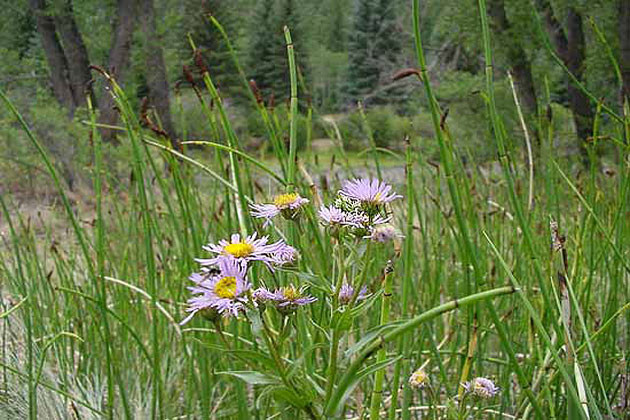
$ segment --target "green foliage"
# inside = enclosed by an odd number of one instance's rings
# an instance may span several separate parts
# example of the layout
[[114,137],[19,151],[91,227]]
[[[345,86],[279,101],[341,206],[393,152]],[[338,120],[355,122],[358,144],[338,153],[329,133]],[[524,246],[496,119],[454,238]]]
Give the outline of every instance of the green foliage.
[[262,93],[264,98],[268,99],[274,89],[275,80],[272,78],[273,68],[276,63],[274,59],[274,54],[277,49],[276,44],[282,41],[272,20],[275,0],[263,0],[257,2],[249,25],[252,36],[252,41],[249,46],[247,53],[247,63],[250,69],[248,73],[248,77],[255,81]]
[[295,50],[297,66],[302,75],[308,80],[309,75],[308,58],[306,51],[307,40],[303,30],[303,24],[299,4],[296,0],[262,0],[256,4],[253,16],[249,24],[250,30],[253,35],[253,42],[249,44],[247,62],[249,67],[248,76],[255,81],[266,100],[273,94],[278,102],[283,101],[289,97],[289,78],[287,53],[283,30],[284,26],[289,26]]
[[372,131],[375,143],[377,147],[397,149],[402,149],[404,137],[411,132],[411,121],[405,117],[399,116],[391,106],[377,106],[367,110],[365,114],[368,127],[366,127],[362,117],[358,111],[353,112],[339,122],[339,127],[345,142],[351,150],[362,150],[369,147],[368,128]]

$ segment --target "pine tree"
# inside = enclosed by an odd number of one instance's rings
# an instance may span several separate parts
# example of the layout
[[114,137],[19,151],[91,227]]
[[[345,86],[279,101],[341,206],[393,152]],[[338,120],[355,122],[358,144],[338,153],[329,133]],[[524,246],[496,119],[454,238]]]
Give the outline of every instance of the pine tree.
[[299,8],[295,0],[279,0],[276,6],[276,18],[274,22],[274,30],[273,39],[275,40],[273,58],[273,67],[272,71],[274,92],[277,98],[281,100],[289,98],[290,92],[290,85],[288,61],[286,45],[283,30],[284,26],[288,26],[290,30],[294,48],[297,66],[303,77],[306,77],[308,73],[304,44],[305,40],[303,35],[299,12]]
[[259,0],[255,9],[250,24],[250,29],[251,39],[247,57],[249,70],[248,75],[250,79],[254,80],[265,98],[269,98],[275,87],[274,82],[275,58],[277,43],[282,41],[274,27],[273,21],[274,5],[274,0]]
[[379,71],[373,56],[373,35],[376,9],[375,0],[357,0],[355,7],[353,26],[349,40],[349,62],[347,90],[347,95],[351,103],[361,99],[376,87],[379,79]]
[[[185,14],[193,18],[183,21],[187,25],[186,32],[190,33],[202,55],[214,82],[218,85],[222,95],[233,97],[242,95],[242,82],[238,80],[238,74],[229,53],[226,43],[218,30],[210,21],[209,16],[213,16],[227,32],[228,36],[233,36],[236,25],[236,18],[224,1],[220,0],[206,0],[201,5],[202,9],[200,14],[200,6],[198,0],[187,0],[184,4]],[[232,38],[232,43],[236,41]]]
[[359,100],[372,104],[399,102],[404,95],[404,90],[400,85],[392,84],[391,77],[395,70],[400,66],[396,63],[400,60],[402,48],[402,31],[397,21],[396,10],[397,2],[389,0],[358,0],[355,7],[352,35],[349,41],[349,67],[346,93],[349,101],[353,103]]

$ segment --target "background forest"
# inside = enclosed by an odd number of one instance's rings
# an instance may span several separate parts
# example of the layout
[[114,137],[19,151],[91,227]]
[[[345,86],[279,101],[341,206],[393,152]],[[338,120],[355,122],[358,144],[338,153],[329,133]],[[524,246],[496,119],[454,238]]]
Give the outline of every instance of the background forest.
[[[334,137],[330,122],[335,122],[349,150],[363,150],[369,143],[366,127],[357,111],[357,102],[362,102],[375,143],[380,147],[401,148],[404,133],[431,138],[430,120],[422,91],[410,80],[393,81],[393,75],[413,62],[413,48],[406,2],[398,0],[287,0],[179,1],[157,0],[119,1],[21,0],[6,2],[1,9],[0,54],[0,81],[22,111],[29,115],[43,142],[52,152],[71,186],[88,162],[84,148],[87,140],[85,93],[88,88],[103,124],[116,124],[118,118],[102,78],[87,68],[90,63],[111,70],[140,111],[141,105],[155,110],[162,127],[174,140],[206,139],[211,136],[182,67],[200,83],[199,69],[194,64],[191,42],[196,45],[216,82],[246,148],[265,150],[265,128],[221,35],[208,18],[212,14],[225,29],[247,79],[254,81],[265,104],[283,114],[288,98],[288,70],[282,27],[289,25],[295,41],[301,86],[300,110],[303,117],[312,106],[314,118],[308,141],[325,148],[328,142],[318,140]],[[493,31],[498,101],[515,144],[523,140],[506,74],[511,69],[533,138],[539,142],[539,116],[553,111],[556,115],[556,146],[561,154],[578,155],[592,125],[595,106],[570,82],[561,66],[566,66],[593,95],[621,106],[618,76],[629,86],[628,7],[626,1],[491,0],[488,7]],[[481,94],[484,66],[481,56],[480,30],[473,0],[443,1],[422,1],[422,34],[427,45],[428,66],[440,102],[450,113],[461,154],[480,163],[493,156]],[[3,117],[0,162],[4,174],[25,172],[36,178],[29,152],[8,120]],[[430,141],[422,142],[428,157],[436,158],[437,148]],[[115,145],[115,131],[103,129],[102,134]],[[619,57],[619,68],[611,68],[610,54]],[[606,154],[607,142],[600,142],[596,152]],[[1,182],[6,189],[12,177],[3,176]],[[301,130],[301,148],[306,146],[305,130]],[[605,116],[601,128],[607,130]]]

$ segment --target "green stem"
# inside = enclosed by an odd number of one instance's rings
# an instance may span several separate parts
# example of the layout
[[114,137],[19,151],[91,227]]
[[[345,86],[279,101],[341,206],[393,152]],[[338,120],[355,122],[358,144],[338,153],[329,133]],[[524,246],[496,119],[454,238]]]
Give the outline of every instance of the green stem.
[[[383,293],[381,300],[380,325],[388,324],[390,312],[392,291],[392,277],[393,269],[387,267],[384,279]],[[370,419],[378,419],[382,397],[383,382],[385,374],[385,369],[381,369],[375,373],[374,387],[371,398],[370,415]],[[377,358],[377,363],[384,362],[386,357],[386,348],[382,348],[378,351]]]
[[[408,309],[409,295],[411,291],[413,280],[412,276],[413,268],[413,227],[415,195],[414,191],[413,174],[413,164],[409,140],[408,138],[405,149],[406,155],[406,185],[407,213],[404,254],[404,269],[401,306],[402,304],[402,316],[406,318]],[[398,348],[399,352],[403,354],[403,360],[396,362],[394,373],[394,379],[392,389],[392,397],[389,415],[391,419],[395,416],[398,400],[398,393],[400,388],[401,374],[403,378],[409,375],[409,358],[411,350],[409,337],[403,335],[400,339]],[[402,420],[408,420],[410,413],[408,409],[411,398],[411,392],[408,381],[403,381],[403,393]]]
[[297,84],[297,75],[294,48],[289,29],[286,25],[284,31],[287,48],[290,76],[290,123],[289,146],[289,161],[287,166],[288,170],[287,177],[287,182],[289,191],[292,191],[295,187],[296,156],[297,146],[297,119],[298,107]]
[[[372,249],[372,242],[368,241],[364,257],[365,263],[359,282],[353,285],[354,291],[349,303],[347,304],[344,312],[339,315],[340,321],[335,325],[333,325],[333,336],[331,341],[330,350],[328,374],[325,397],[325,401],[329,401],[333,393],[337,370],[338,349],[342,331],[341,327],[345,322],[343,318],[351,316],[351,310],[354,306],[358,297],[360,290],[365,283],[369,269]],[[335,313],[333,312],[333,318]]]

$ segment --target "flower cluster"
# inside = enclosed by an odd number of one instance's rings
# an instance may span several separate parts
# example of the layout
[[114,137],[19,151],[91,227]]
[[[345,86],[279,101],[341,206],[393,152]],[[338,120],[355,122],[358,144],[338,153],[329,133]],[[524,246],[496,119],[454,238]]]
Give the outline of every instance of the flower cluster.
[[348,229],[359,237],[368,237],[381,242],[392,239],[396,236],[395,231],[378,234],[372,238],[372,233],[380,226],[386,224],[392,218],[386,214],[385,206],[395,200],[402,197],[394,192],[391,186],[377,179],[355,179],[350,181],[346,181],[331,205],[320,207],[319,216],[323,223],[336,233],[343,228]]
[[247,272],[251,262],[260,261],[273,271],[275,267],[291,262],[295,259],[297,251],[282,240],[269,244],[269,238],[265,236],[259,239],[256,233],[246,237],[234,233],[229,240],[220,240],[217,244],[210,243],[202,248],[215,255],[210,258],[200,258],[196,260],[201,266],[201,271],[190,276],[190,280],[194,282],[194,286],[189,287],[193,295],[188,301],[187,311],[189,315],[180,323],[185,324],[198,312],[208,319],[215,321],[221,316],[228,317],[236,317],[240,311],[244,310],[248,303],[255,304],[248,295],[251,285],[247,278]]
[[[188,301],[187,309],[188,315],[181,323],[187,323],[197,312],[214,322],[222,317],[236,317],[248,307],[271,304],[283,315],[291,314],[300,307],[314,302],[318,299],[305,293],[305,289],[291,285],[278,288],[272,291],[262,287],[252,291],[247,275],[249,267],[258,260],[271,270],[294,261],[297,255],[297,250],[283,241],[271,242],[268,236],[258,237],[257,233],[247,236],[234,234],[229,238],[205,245],[203,249],[212,255],[207,258],[197,258],[202,270],[189,276],[194,285],[189,288],[193,295]],[[376,179],[355,179],[344,183],[333,204],[319,209],[319,216],[324,223],[334,229],[350,229],[355,236],[369,238],[378,242],[385,242],[399,235],[395,229],[387,223],[390,219],[384,206],[401,197],[392,191],[391,186]],[[264,227],[268,226],[273,218],[280,215],[289,220],[296,220],[309,200],[294,192],[275,196],[272,203],[251,204],[251,216],[264,219]],[[353,300],[358,301],[367,298],[367,289],[363,286],[357,293],[351,284],[344,283],[339,290],[338,298],[341,305],[349,305]]]

